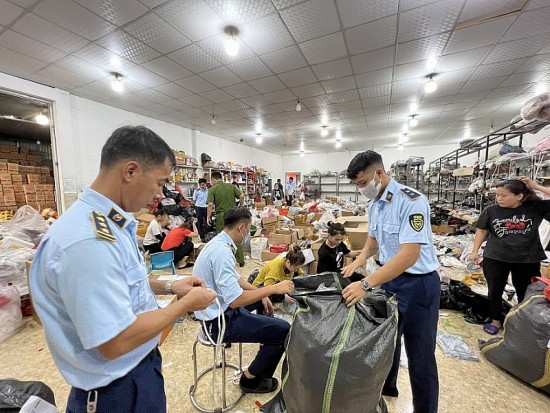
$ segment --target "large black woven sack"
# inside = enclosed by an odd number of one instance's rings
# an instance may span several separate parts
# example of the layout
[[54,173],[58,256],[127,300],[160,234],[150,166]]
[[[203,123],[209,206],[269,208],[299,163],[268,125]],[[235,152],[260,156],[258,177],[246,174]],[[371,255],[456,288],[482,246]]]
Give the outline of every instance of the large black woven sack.
[[296,290],[291,295],[298,303],[286,344],[286,357],[283,366],[282,390],[275,398],[262,407],[262,411],[272,413],[371,413],[388,411],[380,393],[392,363],[397,330],[397,302],[393,295],[381,290],[375,290],[354,306],[348,309],[340,292],[350,281],[335,273],[324,273],[316,276],[293,278]]
[[[504,322],[504,332],[503,337],[494,338],[486,342],[480,342],[480,350],[488,360],[522,380],[550,394],[550,348],[548,348],[550,335],[550,280],[533,282],[527,289],[524,300],[510,310]],[[546,297],[544,292],[545,288],[549,291]]]
[[0,380],[0,412],[5,413],[14,413],[19,412],[21,407],[26,403],[30,396],[34,395],[46,401],[55,406],[55,401],[54,394],[51,388],[42,382],[36,381],[30,381],[26,382],[17,380],[6,379],[8,380]]

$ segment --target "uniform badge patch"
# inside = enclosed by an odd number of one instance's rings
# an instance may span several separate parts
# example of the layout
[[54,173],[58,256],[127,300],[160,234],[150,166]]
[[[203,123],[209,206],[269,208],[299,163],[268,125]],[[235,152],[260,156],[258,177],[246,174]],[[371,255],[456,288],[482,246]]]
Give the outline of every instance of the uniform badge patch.
[[422,214],[413,214],[409,216],[409,223],[412,229],[413,228],[415,231],[420,232],[424,227],[424,218]]
[[408,188],[403,188],[402,187],[401,192],[406,195],[409,199],[414,200],[421,196],[420,195],[420,194]]
[[393,197],[393,193],[390,191],[389,190],[386,197],[386,201],[391,202],[391,201]]
[[111,231],[105,217],[101,213],[97,211],[92,211],[91,214],[92,223],[93,223],[96,236],[112,242],[116,241],[115,237]]
[[111,209],[108,214],[108,218],[112,220],[115,224],[121,228],[123,228],[127,220],[127,219],[122,216],[116,209],[112,208]]

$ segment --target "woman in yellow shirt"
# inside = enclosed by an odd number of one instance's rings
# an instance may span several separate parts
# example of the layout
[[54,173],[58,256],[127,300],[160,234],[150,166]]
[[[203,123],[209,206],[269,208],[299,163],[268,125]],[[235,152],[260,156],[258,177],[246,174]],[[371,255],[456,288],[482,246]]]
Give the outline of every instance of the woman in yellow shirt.
[[[283,257],[278,257],[268,262],[263,266],[255,280],[253,281],[253,285],[259,287],[274,285],[284,280],[291,280],[293,277],[304,274],[301,268],[305,262],[305,257],[299,246],[295,246]],[[286,301],[291,302],[295,301],[286,294],[282,295],[272,295],[268,297],[272,303]],[[264,314],[264,307],[261,300],[246,307],[250,311],[257,310],[257,314]]]

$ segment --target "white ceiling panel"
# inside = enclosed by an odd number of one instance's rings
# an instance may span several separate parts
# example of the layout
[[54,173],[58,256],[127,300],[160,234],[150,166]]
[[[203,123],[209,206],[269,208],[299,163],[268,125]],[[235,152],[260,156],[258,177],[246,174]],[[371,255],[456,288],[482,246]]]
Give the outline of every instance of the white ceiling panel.
[[292,101],[296,104],[296,96],[290,91],[285,89],[285,90],[278,91],[272,92],[265,94],[266,97],[274,103],[280,103],[285,102]]
[[243,82],[239,77],[235,76],[228,68],[224,67],[220,67],[215,69],[201,73],[200,76],[208,81],[214,85],[220,88],[236,84]]
[[420,60],[426,60],[428,59],[437,61],[437,59],[442,53],[449,38],[449,33],[445,33],[431,36],[425,38],[407,42],[400,44],[397,50],[396,60],[396,64],[401,64],[413,62]]
[[393,65],[395,51],[395,47],[388,47],[382,49],[354,56],[351,59],[353,69],[356,74],[385,68]]
[[343,35],[340,33],[335,33],[315,39],[299,44],[300,49],[301,49],[308,63],[312,65],[327,62],[347,56],[346,46]]
[[541,49],[548,44],[548,39],[543,36],[536,36],[538,37],[527,38],[519,40],[498,44],[493,48],[484,61],[484,63],[490,63],[504,61],[511,59],[515,59],[530,56],[537,53]]
[[201,93],[201,96],[211,101],[216,103],[220,103],[228,101],[233,100],[233,97],[227,93],[222,90],[218,89],[215,90]]
[[293,40],[278,14],[272,14],[243,26],[242,40],[258,55],[289,46],[294,44]]
[[188,76],[193,73],[182,66],[170,59],[164,56],[152,60],[143,64],[143,66],[165,78],[174,81]]
[[160,85],[166,83],[168,79],[158,75],[147,69],[139,66],[135,66],[125,71],[125,77],[148,87],[152,87]]
[[262,79],[254,80],[247,83],[257,90],[262,93],[267,93],[279,90],[285,89],[285,86],[278,77],[274,76],[270,76]]
[[137,0],[119,0],[115,1],[105,0],[74,0],[77,2],[108,21],[118,26],[123,25],[137,18],[149,10]]
[[337,5],[344,28],[348,28],[386,17],[397,13],[398,7],[398,0],[372,0],[368,1],[360,0],[337,0]]
[[24,15],[12,25],[12,29],[33,39],[51,45],[55,45],[55,48],[68,52],[73,52],[85,46],[89,42],[84,38],[79,36],[36,15],[28,13]]
[[25,74],[36,72],[45,67],[47,63],[30,57],[10,50],[0,46],[0,61],[2,61],[2,69],[5,73],[14,74],[20,73]]
[[388,17],[368,23],[346,30],[346,38],[349,50],[352,55],[358,54],[378,49],[394,44],[396,39],[397,15],[393,15]]
[[353,72],[351,65],[350,60],[346,58],[347,59],[340,59],[318,65],[312,66],[312,69],[319,80],[327,80],[343,76],[347,76],[352,74]]
[[426,69],[426,65],[424,61],[419,61],[417,62],[410,63],[399,65],[394,67],[394,71],[393,80],[398,81],[406,79],[412,79],[425,77],[428,74],[432,72]]
[[491,46],[489,46],[479,48],[447,55],[440,57],[436,70],[438,72],[444,72],[458,70],[456,69],[479,65],[491,50]]
[[449,31],[454,27],[464,2],[464,0],[445,0],[439,2],[430,4],[403,12],[400,17],[399,41],[402,42],[418,39]]
[[333,0],[309,0],[292,7],[281,11],[280,14],[296,41],[300,43],[335,32],[340,30],[340,24],[336,7]]
[[134,37],[123,31],[116,31],[111,34],[97,41],[97,43],[119,55],[126,59],[135,63],[143,63],[159,56],[161,54]]
[[164,84],[156,86],[154,89],[175,99],[182,98],[194,94],[190,91],[177,84],[172,82],[169,82]]
[[357,87],[361,88],[362,87],[371,86],[386,83],[392,81],[393,72],[393,68],[388,68],[375,71],[359,74],[355,76]]
[[214,11],[227,23],[238,26],[272,13],[276,10],[270,0],[245,0],[237,1],[215,0],[207,0],[207,2]]
[[307,66],[307,63],[300,49],[296,45],[260,55],[262,60],[274,73],[278,74]]
[[485,0],[481,1],[475,0],[467,0],[461,13],[459,20],[459,22],[464,22],[481,19],[486,19],[502,15],[513,12],[522,8],[526,2],[526,0]]
[[316,96],[325,95],[325,90],[321,84],[316,82],[311,84],[295,87],[291,89],[293,94],[297,96],[300,99],[308,98]]
[[198,108],[206,106],[211,105],[213,102],[206,99],[202,95],[193,95],[182,98],[180,100],[196,108]]
[[192,109],[192,106],[180,100],[170,100],[172,101],[163,102],[163,105],[180,112],[183,111],[187,111]]
[[115,53],[100,46],[94,43],[90,43],[90,44],[72,54],[73,56],[101,67],[107,72],[122,72],[134,66],[135,64],[121,57]]
[[49,46],[45,44],[10,30],[7,30],[0,35],[0,45],[19,53],[50,63],[65,57],[67,53]]
[[327,93],[339,92],[349,90],[356,89],[357,87],[354,76],[348,76],[337,79],[324,81],[320,82]]
[[84,76],[88,79],[88,83],[99,79],[107,76],[108,72],[105,68],[96,65],[74,56],[66,56],[66,57],[56,61],[54,65],[63,69],[71,71],[82,76]]
[[177,30],[168,24],[158,16],[154,14],[147,14],[124,28],[125,31],[161,53],[169,53],[192,43],[189,39]]
[[153,89],[149,88],[134,92],[133,95],[140,97],[149,101],[154,102],[160,103],[163,102],[170,101],[172,98],[164,94]]
[[249,59],[243,60],[226,66],[235,74],[241,79],[246,81],[258,79],[266,77],[273,75],[272,71],[257,57],[254,57]]
[[246,83],[240,83],[240,84],[229,86],[223,89],[226,92],[232,96],[236,98],[241,98],[245,97],[252,96],[258,93],[258,91],[251,86]]
[[197,45],[195,44],[190,45],[169,54],[168,57],[175,61],[189,70],[194,73],[198,73],[216,68],[217,67],[221,66],[221,63]]
[[216,89],[216,87],[207,81],[203,79],[198,76],[194,75],[183,79],[177,80],[176,83],[191,91],[195,93],[201,93],[212,90]]
[[0,11],[1,9],[0,18],[0,25],[8,26],[20,16],[23,12],[22,8],[5,0],[0,0]]
[[278,76],[287,87],[293,87],[310,84],[317,80],[315,76],[310,68],[303,68],[288,72],[283,73]]

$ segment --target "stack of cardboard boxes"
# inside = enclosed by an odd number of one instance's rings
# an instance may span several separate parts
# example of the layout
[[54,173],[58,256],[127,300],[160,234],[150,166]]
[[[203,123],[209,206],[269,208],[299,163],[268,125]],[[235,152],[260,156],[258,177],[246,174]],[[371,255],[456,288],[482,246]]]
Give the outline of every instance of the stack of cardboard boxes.
[[41,166],[42,156],[30,153],[29,149],[25,147],[18,148],[12,145],[0,145],[0,210],[8,210],[15,211],[20,207],[24,205],[28,205],[39,211],[45,208],[50,208],[57,209],[54,196],[54,181],[49,168],[45,166]]

